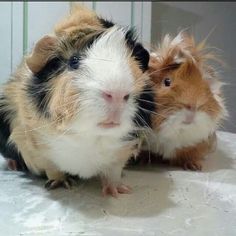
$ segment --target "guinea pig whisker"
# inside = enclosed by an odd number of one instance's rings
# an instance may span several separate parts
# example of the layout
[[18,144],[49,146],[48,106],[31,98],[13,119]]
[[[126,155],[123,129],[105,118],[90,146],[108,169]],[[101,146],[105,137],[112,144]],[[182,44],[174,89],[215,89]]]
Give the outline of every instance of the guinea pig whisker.
[[168,108],[169,110],[170,106],[161,104],[162,103],[159,103],[157,102],[152,104],[156,105],[157,108],[163,108],[161,109]]
[[151,157],[151,145],[149,139],[147,135],[148,135],[146,131],[141,131],[142,134],[145,139],[145,144],[146,142],[148,149],[149,161],[150,163]]
[[151,132],[152,134],[152,130],[151,128],[143,119],[139,114],[136,114],[143,123],[146,124],[145,128],[138,129],[138,133],[144,134],[143,135],[143,136],[145,139],[145,141],[148,147],[149,157],[150,160],[151,147],[148,136]]
[[167,118],[167,117],[160,114],[156,112],[145,109],[145,108],[140,107],[138,108],[144,111],[155,115],[155,116],[164,117],[162,118]]
[[146,103],[150,103],[158,106],[165,107],[169,108],[169,106],[164,105],[157,102],[154,102],[143,99],[137,98],[138,101],[142,101]]
[[[151,128],[143,118],[144,117],[141,117],[137,112],[136,115],[143,123],[144,125],[145,123],[145,128],[147,128],[151,129]],[[140,126],[138,125],[140,124],[136,123],[137,126]]]
[[[169,66],[154,70],[154,71],[147,73],[147,76],[150,76],[154,74],[155,73],[160,72],[164,70],[170,69],[171,67],[171,65],[169,65]],[[136,82],[142,81],[143,83],[143,79],[144,75],[141,75],[143,76],[138,77],[135,82],[138,83]]]
[[33,94],[35,95],[39,94],[43,92],[49,92],[54,90],[52,88],[48,88],[46,89],[45,87],[43,88],[40,90],[39,90]]
[[95,60],[106,61],[110,62],[114,62],[114,60],[103,58],[97,58],[93,57],[95,58],[91,58],[89,59]]
[[158,72],[160,72],[164,70],[171,69],[172,67],[172,65],[168,65],[168,66],[158,69],[155,70],[149,73],[146,74],[149,76],[150,76]]
[[155,91],[148,88],[147,90],[146,88],[140,92],[143,93],[147,93],[145,94],[150,93],[151,93],[155,94],[156,92]]
[[64,131],[63,132],[63,133],[58,135],[58,136],[51,141],[47,140],[44,142],[37,142],[37,145],[42,145],[49,144],[56,141],[62,137],[66,135],[66,133],[67,133],[72,129],[70,128],[69,128]]
[[36,131],[43,128],[47,127],[55,123],[59,120],[59,118],[57,119],[52,121],[47,123],[47,124],[40,126],[38,126],[34,128],[30,129],[26,129],[22,132],[17,132],[17,134],[19,134],[31,132]]
[[[35,127],[36,128],[30,129],[26,129],[22,132],[17,132],[18,134],[31,132],[36,131],[40,129],[48,127],[56,123],[61,120],[61,117],[58,117],[58,118],[51,120],[53,121],[47,122],[47,124]],[[74,111],[68,111],[72,113]]]
[[55,139],[52,141],[54,141],[64,136],[65,136],[65,134],[69,132],[72,128],[70,127],[68,128],[60,135]]
[[159,114],[155,112],[144,108],[139,106],[138,107],[138,108],[146,112],[154,114]]

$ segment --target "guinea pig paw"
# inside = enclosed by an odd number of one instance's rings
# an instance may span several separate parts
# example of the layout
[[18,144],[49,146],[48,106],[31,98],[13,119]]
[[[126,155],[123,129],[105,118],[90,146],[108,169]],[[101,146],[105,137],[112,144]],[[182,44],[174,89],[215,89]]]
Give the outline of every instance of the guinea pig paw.
[[194,161],[187,161],[189,162],[185,162],[183,165],[183,169],[185,170],[200,171],[202,170],[202,164],[200,162]]
[[11,159],[7,159],[7,168],[10,170],[17,171],[18,170],[17,166],[17,162],[16,161]]
[[47,180],[45,184],[45,188],[48,190],[52,190],[60,187],[63,187],[67,189],[71,189],[72,185],[72,183],[71,179],[67,178],[68,179],[51,180]]
[[120,184],[116,186],[117,185],[112,184],[108,184],[103,186],[102,191],[103,196],[106,196],[111,195],[113,197],[118,198],[118,195],[121,194],[127,194],[131,193],[132,190],[131,187],[128,186],[124,184]]

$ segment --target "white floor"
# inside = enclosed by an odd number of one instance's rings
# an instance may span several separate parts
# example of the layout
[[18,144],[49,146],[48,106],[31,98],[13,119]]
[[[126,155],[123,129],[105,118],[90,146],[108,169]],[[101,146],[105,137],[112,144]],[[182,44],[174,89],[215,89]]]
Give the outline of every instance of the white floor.
[[236,134],[218,132],[219,141],[217,152],[209,157],[204,164],[203,172],[197,172],[183,171],[179,169],[162,167],[135,169],[125,171],[124,181],[133,187],[133,195],[122,195],[117,199],[101,197],[99,181],[93,180],[80,183],[71,190],[60,189],[48,192],[43,187],[43,180],[29,178],[23,174],[4,170],[1,160],[0,179],[1,188],[0,195],[0,236],[30,235],[28,236],[40,235],[53,236],[68,235],[72,236],[79,235],[147,235],[200,236],[236,236]]

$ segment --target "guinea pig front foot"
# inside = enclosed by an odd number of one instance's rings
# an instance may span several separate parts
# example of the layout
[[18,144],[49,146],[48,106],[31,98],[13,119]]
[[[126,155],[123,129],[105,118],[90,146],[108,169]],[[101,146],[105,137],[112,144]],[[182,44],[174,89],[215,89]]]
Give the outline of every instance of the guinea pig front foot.
[[113,197],[118,198],[118,195],[121,194],[130,194],[132,190],[131,187],[128,186],[124,184],[120,184],[116,185],[117,184],[108,183],[110,184],[104,184],[102,187],[102,193],[104,197],[107,196],[111,195]]
[[183,169],[185,170],[200,171],[202,170],[202,164],[198,161],[188,161],[184,163],[183,164]]
[[171,160],[170,159],[170,164],[173,166],[177,166],[181,167],[185,170],[197,171],[201,171],[202,169],[201,159],[199,158],[194,157],[188,158],[190,157],[186,158],[182,157],[178,157],[176,158],[175,158]]
[[52,190],[60,187],[63,187],[67,189],[71,189],[73,181],[71,180],[73,179],[67,178],[63,179],[51,179],[47,180],[45,184],[45,188],[48,190]]
[[14,160],[10,159],[6,159],[7,161],[7,168],[10,170],[17,171],[18,170],[17,166],[17,162]]

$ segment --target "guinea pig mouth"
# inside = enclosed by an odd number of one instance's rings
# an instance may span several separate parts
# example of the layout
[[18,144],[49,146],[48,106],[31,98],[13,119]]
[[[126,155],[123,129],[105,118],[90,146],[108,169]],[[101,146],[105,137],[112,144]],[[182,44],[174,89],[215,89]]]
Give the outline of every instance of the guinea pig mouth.
[[185,117],[185,119],[182,123],[186,125],[192,124],[194,121],[195,116],[195,112],[190,112],[192,113],[188,113]]
[[120,123],[110,122],[102,122],[98,124],[99,127],[107,129],[110,128],[114,128],[120,126]]

